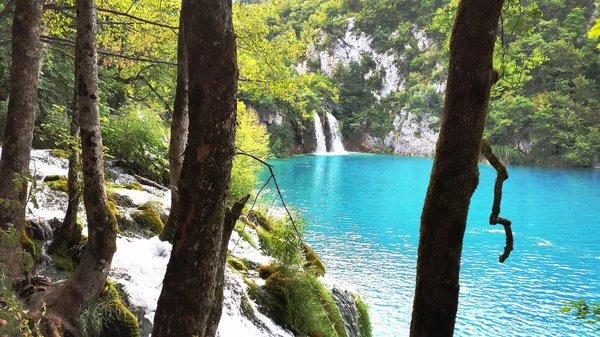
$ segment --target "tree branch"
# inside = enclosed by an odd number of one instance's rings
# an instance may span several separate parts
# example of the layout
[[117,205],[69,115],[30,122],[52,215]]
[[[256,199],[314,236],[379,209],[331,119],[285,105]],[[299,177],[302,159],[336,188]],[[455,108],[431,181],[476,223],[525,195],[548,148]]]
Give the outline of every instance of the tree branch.
[[507,219],[499,217],[502,197],[502,190],[504,181],[508,179],[508,174],[506,168],[493,152],[489,143],[489,142],[485,136],[482,140],[481,151],[482,153],[488,161],[497,171],[497,176],[494,187],[494,198],[489,223],[492,225],[500,224],[504,226],[506,237],[506,243],[503,254],[500,255],[499,262],[502,263],[508,258],[513,248],[513,235],[511,227],[511,221]]
[[[134,61],[154,63],[155,64],[161,64],[173,66],[177,66],[177,63],[172,62],[164,60],[153,59],[141,57],[131,56],[121,54],[107,51],[98,49],[98,54],[126,59]],[[52,36],[41,35],[40,38],[43,42],[48,43],[59,44],[69,46],[75,46],[75,42],[71,40],[63,38]]]
[[[99,12],[109,13],[114,15],[127,17],[131,19],[136,20],[148,24],[164,28],[172,29],[176,34],[178,27],[168,25],[152,21],[135,16],[130,14],[117,11],[109,9],[101,8],[97,7],[96,10]],[[76,8],[73,6],[59,6],[55,4],[48,4],[44,6],[44,10],[64,11],[67,10],[73,10]]]
[[274,183],[280,200],[283,206],[298,237],[299,242],[304,246],[304,243],[291,213],[286,205],[282,195],[273,170],[273,166],[269,164],[263,160],[251,154],[245,152],[238,149],[238,152],[236,152],[236,155],[241,155],[250,157],[259,162],[268,168],[270,172],[270,176],[269,181],[272,177]]

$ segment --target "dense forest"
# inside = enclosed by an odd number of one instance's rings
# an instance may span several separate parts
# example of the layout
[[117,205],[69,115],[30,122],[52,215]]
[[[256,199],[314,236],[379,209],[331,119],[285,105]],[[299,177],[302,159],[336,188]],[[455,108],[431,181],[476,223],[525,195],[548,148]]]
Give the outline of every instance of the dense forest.
[[[3,141],[0,168],[0,334],[31,336],[216,336],[223,317],[234,307],[265,336],[371,337],[372,331],[367,305],[359,294],[324,281],[325,264],[303,239],[304,221],[299,213],[287,207],[268,159],[316,151],[315,123],[339,127],[345,147],[351,151],[423,155],[397,149],[399,136],[418,140],[429,132],[437,137],[432,173],[422,214],[411,336],[453,336],[458,304],[458,281],[463,240],[470,200],[479,182],[478,162],[484,157],[498,173],[490,224],[503,226],[507,242],[499,262],[506,260],[514,247],[510,220],[500,217],[503,183],[508,177],[504,163],[589,167],[600,167],[600,68],[598,2],[590,0],[424,1],[355,0],[275,1],[149,0],[144,2],[119,0],[7,0],[0,3],[0,137]],[[117,252],[138,239],[162,251],[153,258],[164,262],[153,302],[147,309],[133,306],[123,285],[110,280],[131,281],[131,275],[115,275],[110,266],[127,266]],[[581,301],[567,305],[580,319],[597,322],[598,306]],[[280,216],[256,200],[272,180]],[[42,219],[35,210],[53,203],[60,206],[60,219]],[[264,186],[258,186],[262,170],[270,173]],[[407,134],[402,125],[419,124]],[[233,254],[241,241],[245,253]]]
[[[380,139],[375,150],[382,152],[394,151],[381,140],[394,131],[394,118],[406,110],[414,116],[441,116],[448,59],[447,47],[457,1],[396,2],[392,11],[387,1],[279,1],[234,3],[234,23],[237,30],[240,71],[240,84],[238,99],[267,122],[270,137],[269,151],[276,156],[285,156],[295,152],[313,152],[314,137],[311,123],[315,113],[331,112],[339,121],[345,141],[354,150],[366,150],[359,145],[366,134]],[[548,165],[593,166],[599,161],[600,140],[597,115],[598,30],[594,28],[596,5],[594,1],[512,1],[507,4],[501,20],[494,61],[502,80],[495,85],[485,131],[491,142],[513,162],[536,163]],[[167,124],[173,113],[172,103],[175,97],[176,51],[177,3],[138,4],[130,8],[128,3],[99,2],[98,7],[128,13],[150,22],[161,22],[159,26],[104,11],[99,12],[100,83],[102,126],[108,153],[121,159],[134,170],[167,181]],[[72,16],[65,10],[44,10],[42,39],[45,43],[40,81],[40,96],[34,146],[38,148],[62,148],[68,133],[68,108],[72,98],[72,59],[69,55],[74,33]],[[8,70],[10,45],[5,42],[0,45],[2,77],[0,81],[0,126],[4,126],[9,86]],[[355,57],[338,56],[347,39],[356,39],[364,45],[355,46]],[[7,41],[11,18],[4,14],[2,41]],[[429,127],[435,131],[440,127],[434,117]],[[282,118],[283,122],[273,122],[273,115]],[[70,4],[53,3],[56,9]],[[128,129],[129,135],[114,130]]]

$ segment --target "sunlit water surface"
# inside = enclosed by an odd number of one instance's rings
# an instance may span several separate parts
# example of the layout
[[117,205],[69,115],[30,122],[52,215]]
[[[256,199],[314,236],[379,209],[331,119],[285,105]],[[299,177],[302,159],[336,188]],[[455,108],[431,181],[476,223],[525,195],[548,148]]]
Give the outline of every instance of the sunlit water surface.
[[[480,184],[472,200],[465,237],[461,270],[459,309],[455,336],[600,336],[599,332],[574,320],[570,315],[559,313],[563,301],[579,299],[600,300],[600,170],[584,169],[562,169],[509,166],[510,179],[506,181],[501,215],[513,221],[515,249],[505,264],[498,263],[498,256],[504,247],[505,237],[502,227],[494,227],[487,224],[493,196],[494,169],[487,165],[480,165]],[[408,336],[415,279],[419,221],[432,163],[432,159],[392,156],[351,154],[344,156],[302,156],[271,161],[286,201],[300,209],[309,222],[306,239],[325,262],[328,275],[352,286],[364,296],[369,304],[375,337]]]

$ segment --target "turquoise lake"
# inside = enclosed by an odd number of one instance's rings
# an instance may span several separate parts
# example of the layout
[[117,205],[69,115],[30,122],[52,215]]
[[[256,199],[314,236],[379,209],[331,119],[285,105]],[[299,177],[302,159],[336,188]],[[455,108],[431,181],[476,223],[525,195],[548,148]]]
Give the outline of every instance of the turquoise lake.
[[[501,216],[512,219],[515,243],[511,256],[503,265],[497,262],[505,243],[503,228],[488,225],[495,172],[489,165],[481,164],[480,182],[471,203],[462,257],[459,306],[455,336],[599,336],[600,332],[575,320],[572,315],[559,313],[563,300],[600,300],[600,170],[584,169],[563,169],[517,166],[509,166],[509,179],[505,184]],[[299,209],[310,224],[307,229],[306,240],[326,264],[328,276],[350,285],[364,296],[369,305],[375,337],[408,336],[414,287],[420,216],[433,159],[395,156],[350,154],[343,156],[301,156],[271,161],[286,202]]]

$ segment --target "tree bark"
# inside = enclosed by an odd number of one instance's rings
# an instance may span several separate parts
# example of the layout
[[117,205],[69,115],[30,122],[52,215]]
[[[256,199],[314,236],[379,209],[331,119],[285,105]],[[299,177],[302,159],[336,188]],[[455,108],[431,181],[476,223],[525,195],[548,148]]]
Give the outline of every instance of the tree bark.
[[479,179],[478,160],[491,88],[498,78],[497,72],[493,69],[492,62],[496,30],[504,0],[460,0],[451,36],[449,70],[441,128],[421,221],[417,266],[416,287],[413,308],[410,337],[440,337],[453,336],[458,302],[460,261],[470,199],[478,184]]
[[188,86],[187,57],[183,34],[184,32],[181,15],[180,16],[180,25],[178,41],[178,55],[177,84],[172,123],[171,124],[171,134],[169,156],[170,172],[171,205],[169,217],[161,234],[161,240],[168,241],[172,241],[176,228],[179,211],[179,196],[177,187],[183,163],[183,158],[187,140],[189,123],[188,112]]
[[104,169],[98,107],[98,86],[96,40],[96,13],[94,0],[76,0],[77,20],[76,57],[76,86],[77,86],[81,136],[84,191],[83,196],[88,224],[88,240],[85,252],[78,267],[64,285],[55,292],[49,295],[47,300],[48,310],[56,313],[64,319],[69,319],[76,315],[85,300],[95,298],[103,289],[116,248],[117,221],[108,206],[104,182]]
[[234,143],[236,124],[236,97],[238,75],[235,39],[232,22],[232,0],[184,0],[182,7],[184,35],[188,59],[189,81],[189,133],[179,185],[180,213],[172,252],[163,283],[163,287],[158,303],[152,336],[161,337],[173,336],[182,337],[215,337],[222,309],[225,261],[228,243],[236,220],[248,197],[235,204],[231,210],[225,206],[231,175],[232,161],[235,151]]
[[71,233],[75,231],[77,224],[77,218],[78,210],[81,198],[81,192],[80,180],[81,168],[79,152],[80,135],[78,103],[77,84],[74,87],[74,97],[71,108],[70,139],[68,146],[70,147],[68,179],[67,183],[68,191],[68,204],[64,219],[58,232],[49,248],[50,255],[58,247],[64,243],[68,246],[73,243],[68,241],[73,241]]
[[38,85],[41,47],[40,42],[40,29],[43,1],[37,0],[21,0],[16,2],[12,30],[12,53],[11,82],[10,94],[4,139],[0,161],[0,197],[4,202],[19,201],[22,207],[6,207],[0,204],[0,228],[6,229],[10,223],[21,228],[25,214],[25,206],[27,191],[27,183],[19,191],[14,182],[16,174],[22,174],[29,171],[30,155],[33,137],[34,122],[38,96],[37,91]]

